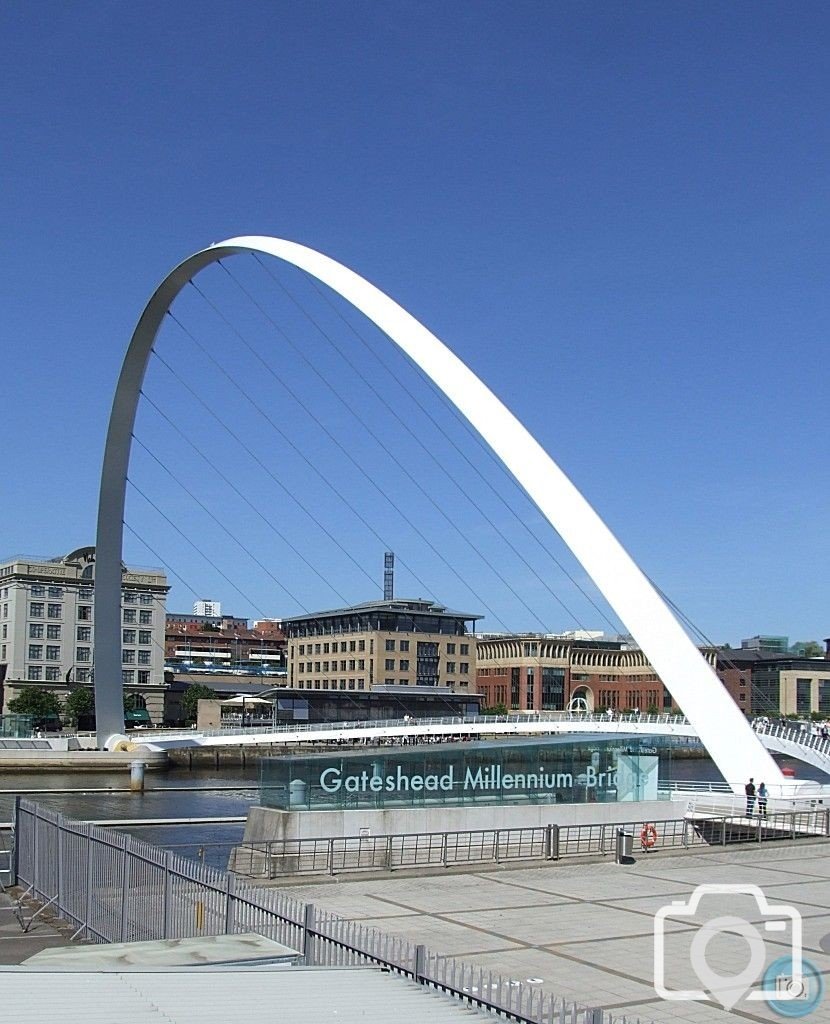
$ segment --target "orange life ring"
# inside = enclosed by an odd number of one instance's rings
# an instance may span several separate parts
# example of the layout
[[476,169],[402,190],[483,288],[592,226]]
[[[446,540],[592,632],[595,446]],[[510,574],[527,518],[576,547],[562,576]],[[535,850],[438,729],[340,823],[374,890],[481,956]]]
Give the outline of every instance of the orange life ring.
[[645,824],[640,834],[641,841],[643,849],[649,849],[655,846],[658,838],[657,830],[654,824]]

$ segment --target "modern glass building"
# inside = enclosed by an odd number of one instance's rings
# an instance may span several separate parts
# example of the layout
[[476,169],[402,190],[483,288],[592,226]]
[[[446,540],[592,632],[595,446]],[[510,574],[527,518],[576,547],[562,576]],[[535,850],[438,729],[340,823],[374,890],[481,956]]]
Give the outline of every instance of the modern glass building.
[[660,738],[605,734],[579,735],[382,748],[371,752],[342,752],[304,757],[266,758],[261,763],[261,805],[285,810],[370,809],[407,806],[588,803],[658,799],[658,780],[670,779],[671,747]]

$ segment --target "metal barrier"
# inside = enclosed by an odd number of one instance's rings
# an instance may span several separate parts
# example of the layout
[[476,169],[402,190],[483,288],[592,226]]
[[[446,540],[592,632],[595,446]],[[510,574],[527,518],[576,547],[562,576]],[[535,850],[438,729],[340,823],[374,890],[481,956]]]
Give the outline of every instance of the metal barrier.
[[13,838],[12,827],[10,823],[0,823],[0,891],[14,883],[13,858]]
[[[274,889],[261,889],[230,874],[110,830],[66,818],[57,812],[18,798],[15,805],[15,859],[17,882],[31,898],[77,928],[74,934],[96,942],[140,941],[256,931],[302,952],[307,965],[379,965],[424,985],[450,994],[472,1006],[495,1012],[525,1024],[626,1024],[626,1018],[564,1001],[530,983],[516,981],[451,958],[295,900]],[[513,842],[524,843],[528,839],[514,835]]]
[[215,861],[217,848],[228,851],[227,863],[233,872],[246,877],[272,879],[293,875],[335,874],[339,873],[534,861],[614,854],[618,830],[634,835],[634,852],[666,851],[745,842],[765,842],[785,839],[830,837],[830,809],[770,811],[767,816],[750,817],[703,812],[682,818],[628,820],[601,823],[427,833],[232,842],[200,845],[197,856],[204,861],[206,855]]

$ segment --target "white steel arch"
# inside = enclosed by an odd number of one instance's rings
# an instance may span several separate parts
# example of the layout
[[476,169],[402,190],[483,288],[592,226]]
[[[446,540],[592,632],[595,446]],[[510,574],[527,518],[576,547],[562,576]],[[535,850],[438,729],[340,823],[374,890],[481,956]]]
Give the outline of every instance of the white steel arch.
[[466,417],[498,455],[578,559],[633,636],[694,727],[725,779],[736,780],[752,777],[772,783],[783,783],[783,776],[750,727],[746,719],[657,592],[583,496],[521,423],[453,352],[403,308],[369,282],[335,260],[298,243],[265,236],[241,236],[214,245],[187,258],[164,279],[148,302],[131,339],[117,386],[105,447],[97,528],[95,605],[96,627],[95,684],[99,744],[110,743],[123,731],[121,668],[121,561],[126,480],[132,432],[142,380],[160,323],[181,288],[204,267],[234,253],[249,252],[273,256],[306,271],[340,295],[371,320],[423,370]]

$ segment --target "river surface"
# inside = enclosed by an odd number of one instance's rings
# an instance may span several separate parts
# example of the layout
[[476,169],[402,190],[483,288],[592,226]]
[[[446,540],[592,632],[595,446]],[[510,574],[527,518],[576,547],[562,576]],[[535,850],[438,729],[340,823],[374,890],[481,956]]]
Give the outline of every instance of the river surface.
[[[0,822],[11,821],[14,795],[21,792],[29,799],[59,811],[69,817],[84,820],[160,819],[244,817],[251,806],[258,803],[259,766],[253,765],[245,768],[230,766],[213,769],[174,769],[147,773],[145,793],[129,793],[129,772],[0,772]],[[244,827],[243,823],[119,826],[119,829],[155,845],[179,849],[182,853],[193,856],[202,848],[205,861],[219,865],[226,865],[228,848],[241,839]],[[671,781],[720,781],[721,777],[710,758],[675,758],[671,765]],[[777,756],[780,765],[794,769],[797,778],[828,782],[827,776],[819,770],[797,761]]]

